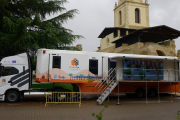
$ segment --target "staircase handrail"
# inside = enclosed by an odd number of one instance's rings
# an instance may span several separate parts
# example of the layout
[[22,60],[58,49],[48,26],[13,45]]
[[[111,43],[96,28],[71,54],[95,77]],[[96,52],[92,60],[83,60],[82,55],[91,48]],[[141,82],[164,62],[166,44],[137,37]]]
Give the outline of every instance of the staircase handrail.
[[[109,80],[107,79],[109,75],[110,76],[114,71],[115,70],[117,69],[115,67],[114,69],[110,69],[113,71],[106,77],[103,77],[106,79],[103,79],[99,82],[102,83],[99,85],[101,86],[97,86],[99,83],[94,87],[102,88],[104,86],[102,82],[101,81],[103,80],[105,81]],[[108,71],[108,73],[109,73],[109,72]],[[98,92],[99,92],[99,91],[98,90]],[[109,71],[110,71],[110,70],[109,70]]]
[[102,91],[106,91],[104,90],[107,89],[112,82],[112,81],[116,81],[114,80],[113,80],[116,76],[116,74],[113,78],[108,84]]
[[[102,88],[106,85],[102,85],[104,84],[102,82],[101,85],[97,88],[101,88],[99,89],[102,91],[100,91],[97,89],[97,92],[99,92],[103,91],[101,89]],[[116,71],[117,68],[114,68],[112,72],[108,75],[109,76],[115,71]],[[112,82],[112,80],[116,77],[116,73],[115,75],[111,81],[110,82]],[[104,80],[107,81],[109,79]],[[107,87],[108,86],[104,87],[107,88]],[[107,77],[107,78],[108,78],[109,77]],[[109,83],[108,82],[108,84],[109,84]],[[103,90],[104,90],[105,89],[103,89]]]
[[[99,84],[99,83],[103,84],[102,83],[101,81],[103,80],[103,78],[102,78],[95,87],[97,87]],[[114,68],[111,68],[105,76],[104,78],[107,76],[108,76],[109,72]],[[101,86],[101,85],[100,85],[100,86]]]

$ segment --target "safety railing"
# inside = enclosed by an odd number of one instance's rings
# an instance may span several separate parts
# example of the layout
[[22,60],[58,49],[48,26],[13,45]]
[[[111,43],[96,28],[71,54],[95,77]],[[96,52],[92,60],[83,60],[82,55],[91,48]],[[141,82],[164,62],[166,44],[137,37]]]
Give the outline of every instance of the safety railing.
[[103,78],[99,81],[95,87],[98,87],[102,85],[102,80],[108,79],[107,78],[110,73],[112,73],[113,68],[111,68],[108,72],[108,73],[103,76]]
[[79,109],[81,106],[81,93],[79,92],[47,92],[46,95],[46,100],[45,107],[48,106],[49,103],[73,103],[73,104],[75,103],[79,104]]
[[100,93],[101,95],[112,82],[114,80],[116,80],[116,68],[111,68],[108,72],[108,74],[104,77],[103,78],[95,87],[97,87],[97,94],[99,94]]
[[167,69],[151,69],[135,68],[118,68],[117,73],[118,75],[117,79],[119,80],[123,80],[140,81],[161,81],[176,82],[180,81],[180,72],[179,70]]

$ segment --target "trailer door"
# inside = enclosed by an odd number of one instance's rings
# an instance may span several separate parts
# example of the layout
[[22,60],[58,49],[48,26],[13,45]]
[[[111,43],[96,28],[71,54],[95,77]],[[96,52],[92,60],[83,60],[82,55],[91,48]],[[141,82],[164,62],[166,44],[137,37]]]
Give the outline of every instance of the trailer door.
[[108,76],[107,73],[108,75],[109,62],[109,61],[108,57],[102,57],[102,77],[104,78]]

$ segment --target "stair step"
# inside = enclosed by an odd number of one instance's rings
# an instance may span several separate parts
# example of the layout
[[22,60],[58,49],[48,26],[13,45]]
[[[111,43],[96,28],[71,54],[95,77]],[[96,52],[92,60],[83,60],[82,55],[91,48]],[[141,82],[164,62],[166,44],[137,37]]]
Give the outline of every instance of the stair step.
[[100,104],[104,103],[103,102],[113,89],[113,87],[114,89],[116,85],[117,87],[117,81],[113,81],[115,80],[112,81],[108,83],[110,84],[108,84],[106,89],[102,92],[100,93],[102,93],[98,99],[97,98],[97,103]]
[[97,102],[98,100],[100,103],[101,99],[102,98],[98,98]]

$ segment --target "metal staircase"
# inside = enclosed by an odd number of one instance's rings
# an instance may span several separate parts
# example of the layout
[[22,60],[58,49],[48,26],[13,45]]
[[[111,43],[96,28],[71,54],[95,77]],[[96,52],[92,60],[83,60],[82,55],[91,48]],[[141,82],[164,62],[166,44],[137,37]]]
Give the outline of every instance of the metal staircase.
[[116,68],[112,69],[110,69],[107,74],[102,80],[103,81],[101,81],[96,85],[97,89],[97,94],[101,93],[99,94],[101,94],[97,100],[98,105],[99,104],[102,104],[103,102],[109,95],[112,91],[118,84],[117,80],[116,79]]

